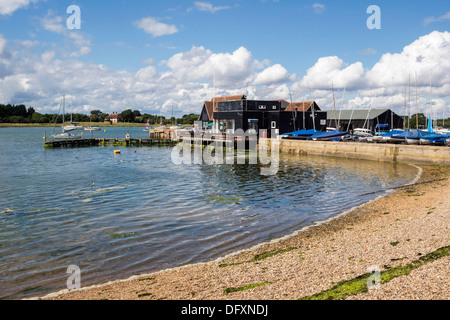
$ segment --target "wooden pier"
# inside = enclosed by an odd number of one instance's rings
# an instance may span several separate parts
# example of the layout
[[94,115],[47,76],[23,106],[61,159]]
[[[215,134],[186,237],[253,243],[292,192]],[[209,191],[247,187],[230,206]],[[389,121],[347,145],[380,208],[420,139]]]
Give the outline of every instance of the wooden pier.
[[[227,145],[228,147],[231,143],[235,148],[239,142],[242,142],[242,138],[234,137],[234,140],[228,140],[226,135],[205,138],[204,136],[199,138],[192,136],[186,140],[186,136],[180,135],[175,133],[171,130],[153,130],[149,132],[149,138],[93,138],[91,134],[91,138],[63,140],[46,140],[46,135],[44,138],[44,142],[45,148],[69,148],[92,147],[112,146],[125,147],[163,146],[172,146],[187,141],[192,145],[200,145],[205,146],[213,144],[218,141]],[[249,146],[249,137],[245,137],[244,140],[245,146]]]
[[[175,139],[169,139],[166,137],[161,138],[141,138],[137,139],[125,138],[93,138],[87,139],[65,140],[53,140],[44,142],[45,148],[70,148],[93,147],[113,146],[122,147],[134,147],[157,146],[173,146],[186,141],[192,145],[200,145],[204,147],[208,145],[213,145],[217,142],[222,143],[224,147],[232,145],[235,149],[240,141],[236,138],[233,140],[221,140],[198,138],[192,138],[187,140]],[[247,137],[244,142],[246,150],[249,146],[249,141]]]
[[45,148],[70,148],[102,146],[113,146],[134,147],[172,145],[179,143],[178,141],[174,141],[170,139],[141,138],[140,139],[112,138],[93,138],[91,139],[62,140],[57,140],[45,141]]

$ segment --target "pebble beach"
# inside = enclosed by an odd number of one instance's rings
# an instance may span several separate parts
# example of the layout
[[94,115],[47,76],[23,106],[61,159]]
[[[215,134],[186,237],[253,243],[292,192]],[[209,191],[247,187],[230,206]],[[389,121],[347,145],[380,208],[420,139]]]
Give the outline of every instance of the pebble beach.
[[[382,272],[408,265],[440,249],[450,246],[450,186],[449,179],[450,167],[421,166],[421,177],[415,184],[397,189],[374,200],[328,221],[308,227],[289,236],[258,245],[250,249],[241,251],[214,261],[175,268],[71,291],[67,290],[36,298],[46,300],[292,300],[310,297],[334,287],[344,281],[354,279],[366,274],[374,268]],[[343,299],[368,300],[448,300],[450,296],[450,255],[444,255],[418,267],[406,274],[394,278],[365,292],[347,294]]]

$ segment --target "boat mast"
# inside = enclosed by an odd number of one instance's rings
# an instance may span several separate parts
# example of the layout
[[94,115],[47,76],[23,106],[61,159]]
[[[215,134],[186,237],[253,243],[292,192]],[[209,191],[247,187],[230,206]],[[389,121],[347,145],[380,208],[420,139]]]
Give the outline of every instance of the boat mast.
[[62,131],[64,134],[65,130],[64,132],[65,115],[65,95],[63,95],[63,111],[62,126]]
[[419,125],[418,122],[418,99],[417,82],[417,72],[415,72],[415,81],[416,97],[416,129],[418,130]]
[[[405,84],[405,93],[404,97],[405,99],[404,104],[404,108],[403,112],[406,114],[407,98],[407,89]],[[404,118],[403,124],[403,128],[405,131],[406,127],[405,120]],[[402,117],[405,118],[405,117],[406,116]]]
[[297,115],[295,111],[296,111],[296,108],[293,103],[292,99],[292,95],[291,91],[289,91],[291,104],[292,108],[291,113],[293,122],[294,132],[298,130],[296,130],[296,125]]
[[303,101],[303,129],[306,130],[305,121],[305,104],[304,104],[305,102]]
[[353,115],[356,103],[357,100],[359,95],[360,91],[358,90],[357,96],[356,96],[354,104],[352,110],[349,121],[347,128],[347,131],[349,131]]
[[[334,89],[334,85],[332,82],[332,87],[333,99],[333,103],[334,107],[333,107],[334,112],[334,116],[335,124],[334,124],[337,130],[337,123],[336,108],[335,98]],[[330,122],[330,128],[331,126],[331,120]]]
[[409,96],[408,113],[408,129],[410,129],[411,110],[411,76],[409,73]]
[[432,99],[432,88],[431,75],[430,77],[430,114],[431,126],[433,126],[433,120],[432,122],[433,114]]
[[344,86],[344,89],[342,97],[340,110],[339,114],[338,125],[337,129],[340,130],[340,120],[342,112],[342,110],[344,103],[344,98],[346,89]]

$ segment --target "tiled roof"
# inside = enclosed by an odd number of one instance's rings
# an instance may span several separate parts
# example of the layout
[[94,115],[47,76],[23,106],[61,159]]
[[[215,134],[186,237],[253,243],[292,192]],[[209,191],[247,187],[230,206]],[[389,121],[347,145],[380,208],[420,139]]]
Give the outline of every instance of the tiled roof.
[[[315,102],[313,101],[306,101],[304,102],[298,102],[290,103],[285,110],[286,111],[295,111],[295,107],[297,107],[297,111],[301,112],[306,111],[307,111],[312,107]],[[319,108],[316,109],[320,110]]]
[[214,111],[218,111],[218,104],[219,102],[228,101],[234,101],[243,100],[247,98],[245,95],[237,95],[233,96],[217,97],[212,98],[211,101],[208,101],[212,104],[214,104]]

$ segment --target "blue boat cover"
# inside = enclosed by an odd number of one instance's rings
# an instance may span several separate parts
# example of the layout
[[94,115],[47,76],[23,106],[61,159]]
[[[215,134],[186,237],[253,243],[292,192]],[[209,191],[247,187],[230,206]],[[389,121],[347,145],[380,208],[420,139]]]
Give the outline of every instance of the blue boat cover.
[[338,137],[348,134],[348,132],[346,132],[338,130],[332,130],[334,131],[327,132],[323,132],[315,134],[308,139],[326,139]]
[[436,140],[444,139],[444,135],[432,133],[432,134],[425,135],[420,138],[421,139],[433,141]]
[[301,130],[289,133],[286,133],[282,135],[284,136],[301,137],[308,137],[320,132],[322,131],[317,131],[313,129],[311,129],[307,130],[303,129]]
[[[405,130],[404,132],[398,133],[393,133],[391,137],[395,139],[405,139],[410,137],[415,133],[410,130]],[[395,131],[394,129],[393,131]]]
[[428,132],[420,130],[415,130],[417,131],[414,131],[411,135],[406,138],[408,139],[419,139],[424,136],[429,134]]

